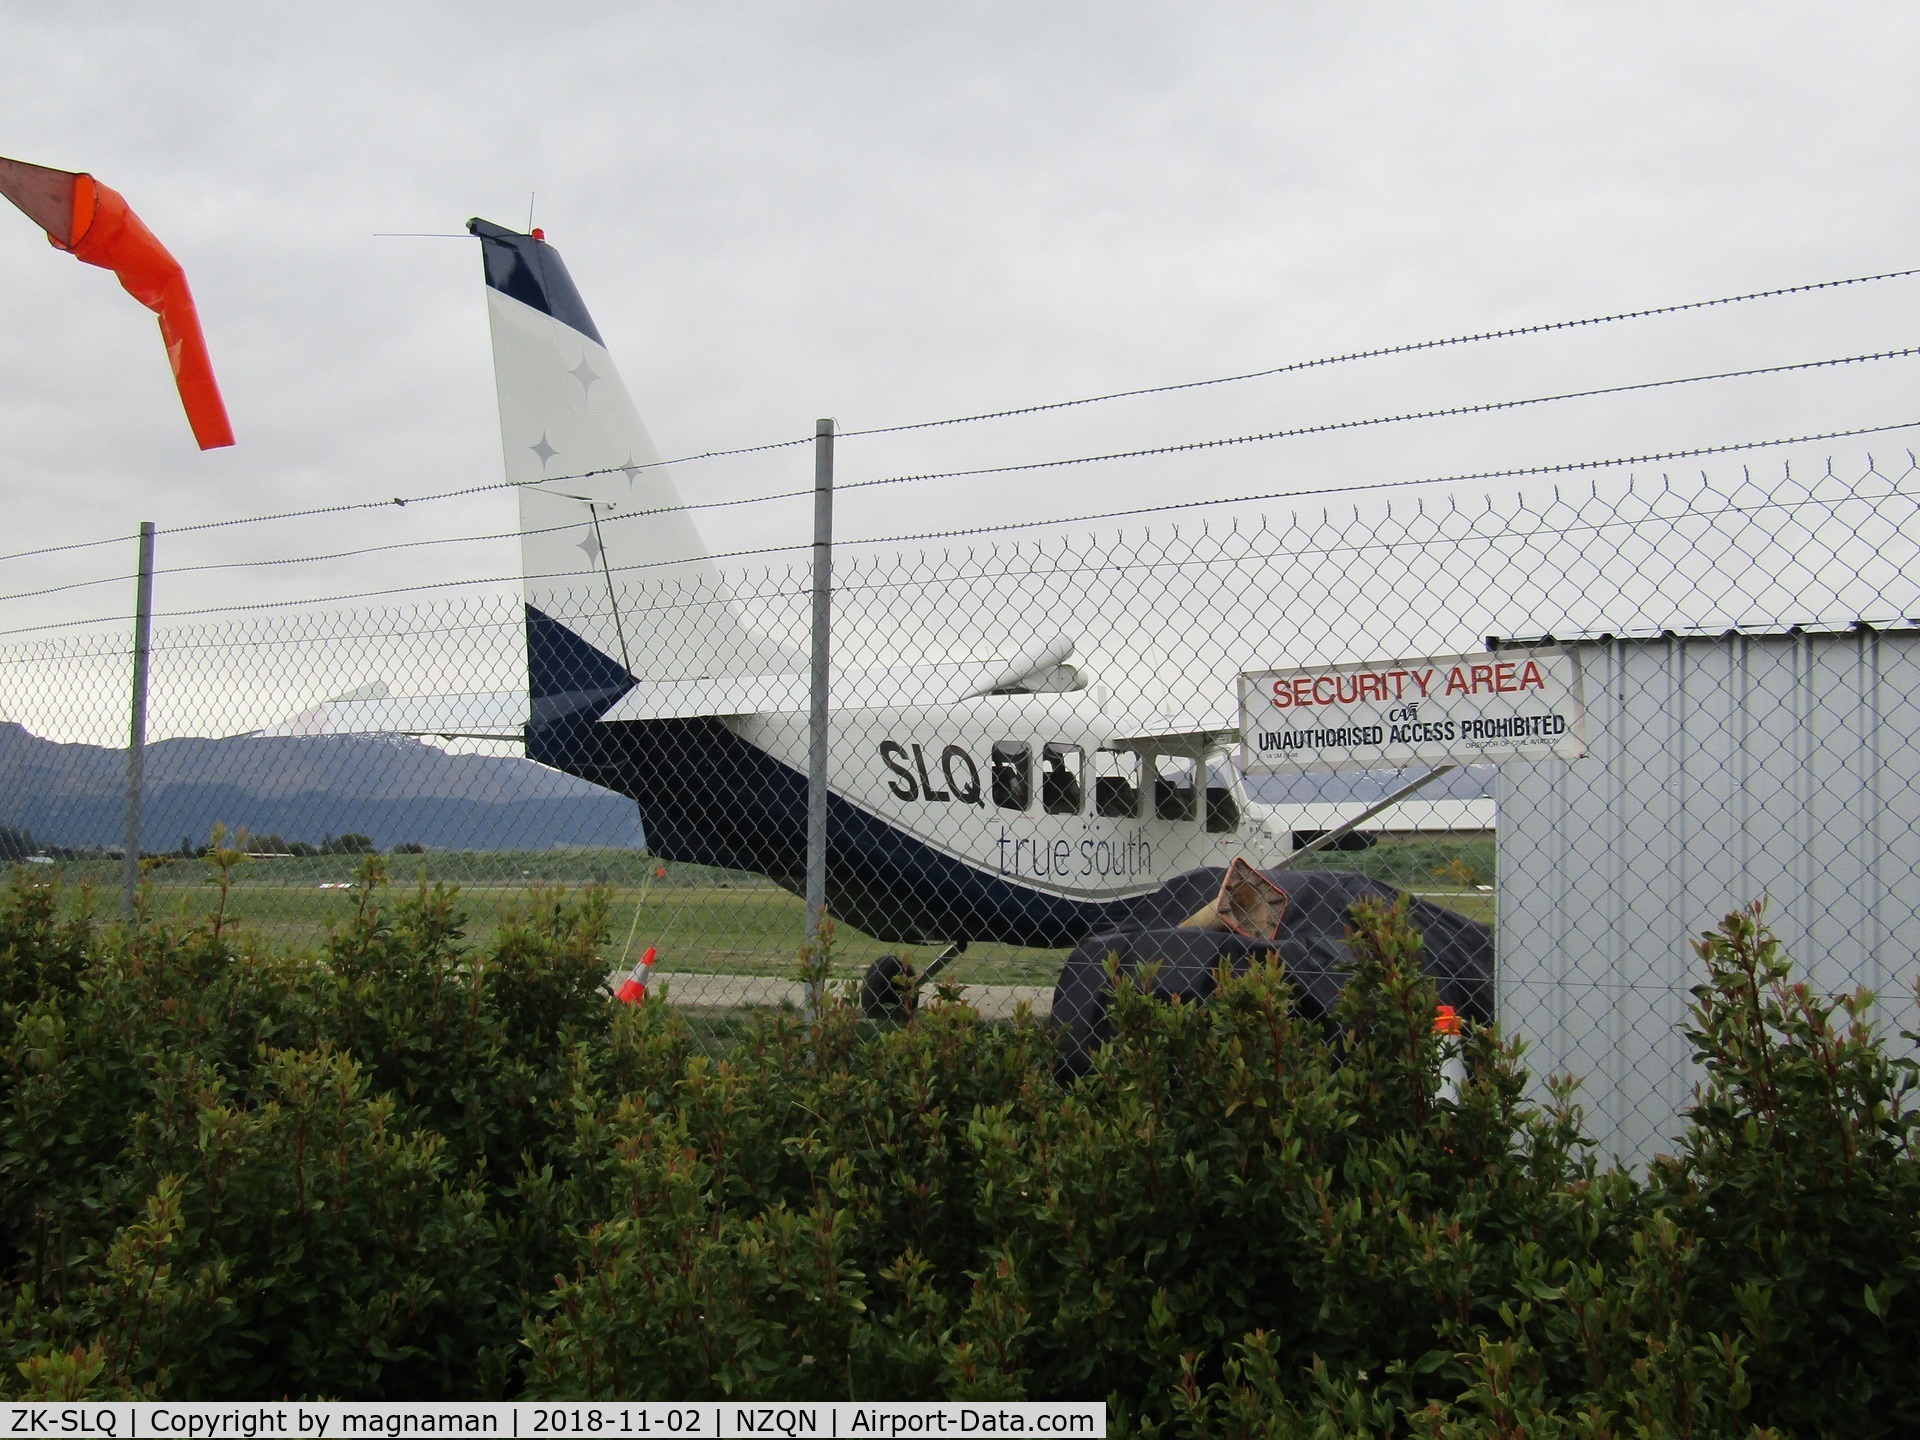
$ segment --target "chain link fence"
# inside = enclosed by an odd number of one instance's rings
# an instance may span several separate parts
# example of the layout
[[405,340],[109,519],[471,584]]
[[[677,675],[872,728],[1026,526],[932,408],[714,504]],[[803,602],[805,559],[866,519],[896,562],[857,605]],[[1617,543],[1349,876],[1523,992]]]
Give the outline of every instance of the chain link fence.
[[[1367,876],[1492,937],[1491,1009],[1532,1046],[1535,1072],[1576,1074],[1604,1152],[1642,1159],[1661,1147],[1692,1083],[1682,1025],[1695,967],[1687,942],[1733,907],[1761,899],[1802,971],[1820,990],[1875,989],[1889,1030],[1908,1024],[1920,942],[1920,715],[1920,474],[1906,458],[1862,471],[1701,477],[1463,502],[1386,502],[1219,525],[1171,525],[925,551],[843,550],[835,559],[829,877],[836,981],[937,970],[990,1018],[1049,1009],[1074,944],[1121,922],[1175,875],[1232,861]],[[396,882],[457,882],[479,942],[532,885],[605,885],[613,897],[612,973],[653,951],[652,985],[716,1022],[756,1006],[801,1002],[809,571],[733,571],[717,582],[661,568],[531,580],[526,597],[489,595],[406,609],[240,612],[214,623],[154,632],[142,843],[149,906],[189,913],[210,903],[200,852],[217,824],[244,835],[240,913],[269,938],[310,946],[342,915],[366,852],[379,850]],[[1583,661],[1586,757],[1459,767],[1321,851],[1295,853],[1423,774],[1357,751],[1340,771],[1242,769],[1236,678],[1246,671],[1483,652],[1520,645],[1572,650]],[[130,647],[125,634],[82,632],[0,650],[0,847],[31,871],[112,890],[123,826]]]

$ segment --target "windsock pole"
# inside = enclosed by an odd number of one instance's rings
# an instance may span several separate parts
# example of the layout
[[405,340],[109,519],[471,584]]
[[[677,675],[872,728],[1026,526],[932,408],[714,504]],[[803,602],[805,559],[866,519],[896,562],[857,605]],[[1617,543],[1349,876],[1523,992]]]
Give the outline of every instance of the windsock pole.
[[656,947],[649,947],[632,969],[628,977],[618,988],[615,998],[621,1003],[638,1003],[645,998],[652,975],[652,970],[656,957]]
[[147,712],[155,525],[151,521],[140,523],[130,725],[127,771],[126,823],[122,875],[122,916],[129,924],[133,921],[139,884],[144,755]]

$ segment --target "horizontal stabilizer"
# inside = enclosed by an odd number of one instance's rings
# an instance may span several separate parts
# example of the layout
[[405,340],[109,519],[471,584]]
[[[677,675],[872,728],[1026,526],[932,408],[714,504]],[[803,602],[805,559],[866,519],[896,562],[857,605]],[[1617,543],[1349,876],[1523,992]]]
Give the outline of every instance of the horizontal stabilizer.
[[255,733],[262,736],[399,735],[520,738],[527,720],[528,698],[519,692],[484,692],[415,696],[392,696],[383,682],[374,682],[309,708]]

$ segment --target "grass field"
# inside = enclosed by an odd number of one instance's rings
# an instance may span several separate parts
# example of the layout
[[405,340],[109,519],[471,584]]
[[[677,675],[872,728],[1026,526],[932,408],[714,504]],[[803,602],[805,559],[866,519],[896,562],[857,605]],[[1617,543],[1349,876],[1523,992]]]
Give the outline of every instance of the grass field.
[[[469,938],[484,945],[498,929],[502,912],[537,886],[604,886],[612,893],[613,962],[657,948],[657,973],[792,976],[805,923],[801,899],[756,876],[652,859],[633,851],[580,850],[531,852],[438,852],[384,857],[395,889],[425,882],[458,885]],[[314,947],[350,912],[359,857],[339,855],[248,860],[237,869],[231,904],[242,922],[279,944]],[[1310,856],[1302,867],[1360,870],[1487,924],[1493,923],[1493,858],[1491,833],[1388,837],[1370,850]],[[1066,952],[980,945],[947,972],[957,983],[1051,985]],[[204,860],[148,861],[149,903],[164,914],[208,915],[215,899]],[[857,977],[878,955],[894,951],[921,965],[936,951],[887,945],[840,925],[833,970],[836,977]],[[32,869],[58,875],[69,886],[89,885],[109,911],[119,890],[119,863],[112,860],[85,860]]]
[[1492,831],[1479,832],[1384,834],[1373,848],[1357,852],[1317,852],[1304,858],[1298,868],[1357,870],[1492,927],[1495,921],[1495,845]]

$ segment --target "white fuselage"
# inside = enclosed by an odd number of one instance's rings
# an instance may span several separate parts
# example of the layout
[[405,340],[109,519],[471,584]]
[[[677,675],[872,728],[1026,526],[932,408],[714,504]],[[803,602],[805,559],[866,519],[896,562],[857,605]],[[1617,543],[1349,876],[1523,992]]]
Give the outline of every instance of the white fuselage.
[[[1222,752],[1197,745],[1156,751],[1151,741],[1130,740],[1115,749],[1115,736],[1139,731],[1106,715],[1090,691],[1066,694],[986,696],[933,706],[834,712],[829,746],[828,787],[842,800],[936,851],[1023,888],[1081,901],[1114,900],[1150,891],[1170,876],[1202,865],[1224,865],[1237,854],[1270,865],[1271,836],[1250,821],[1239,780]],[[734,717],[725,722],[739,737],[795,770],[807,770],[807,716],[787,711]],[[1191,786],[1211,769],[1215,794],[1210,805]],[[1179,772],[1158,797],[1152,782],[1162,768]]]

